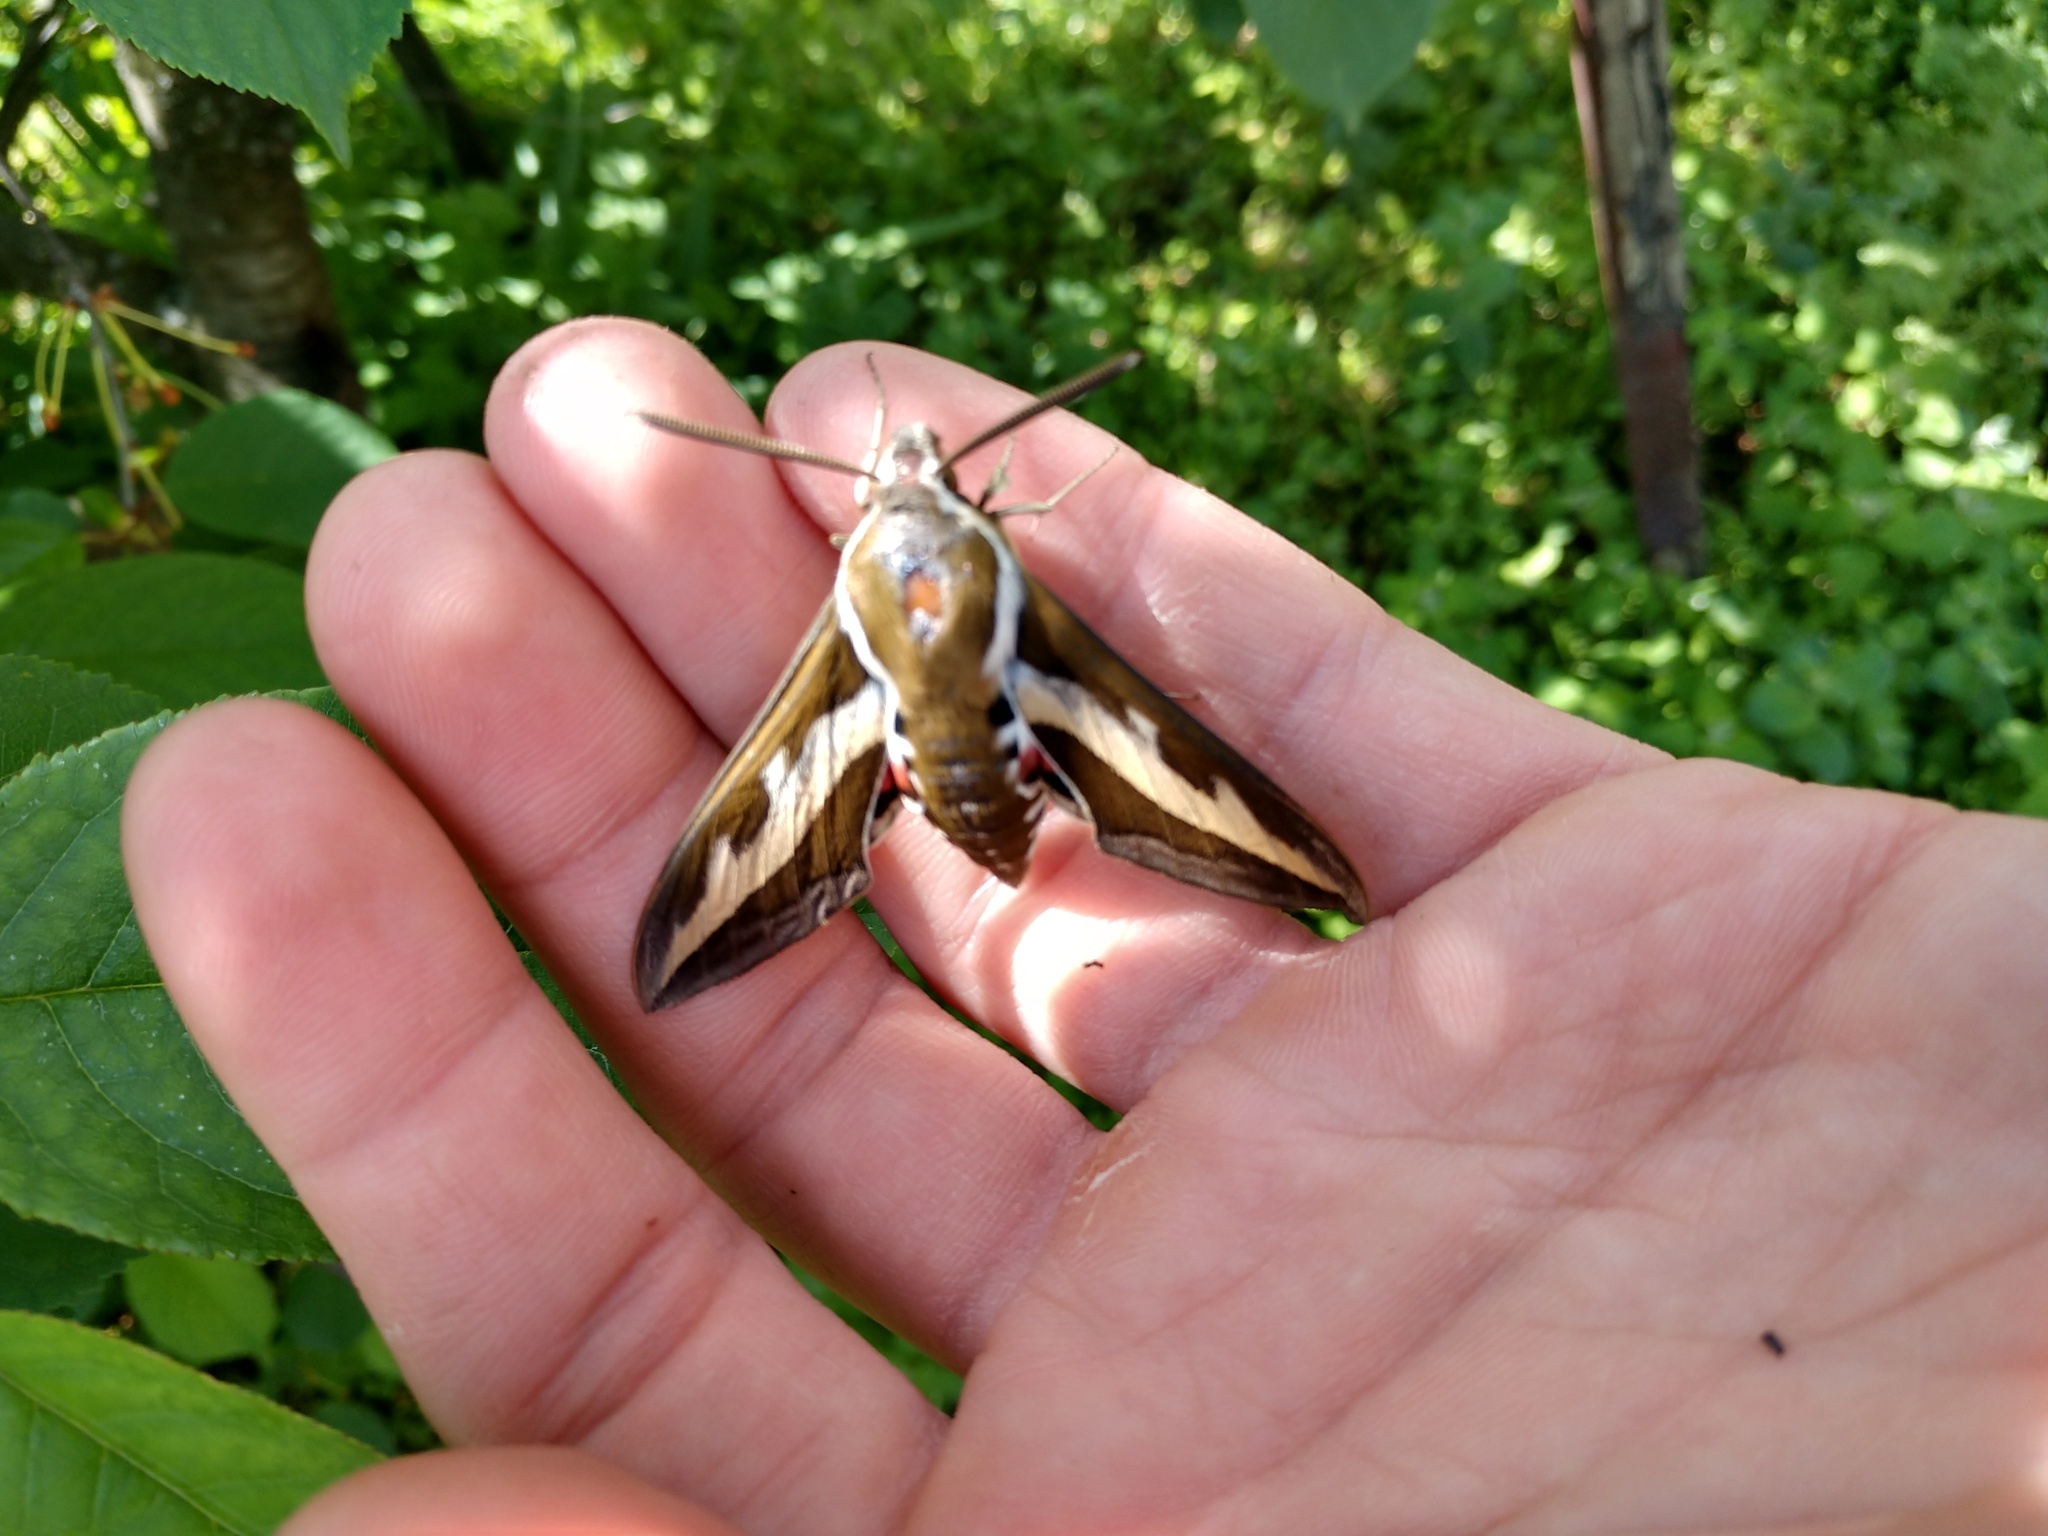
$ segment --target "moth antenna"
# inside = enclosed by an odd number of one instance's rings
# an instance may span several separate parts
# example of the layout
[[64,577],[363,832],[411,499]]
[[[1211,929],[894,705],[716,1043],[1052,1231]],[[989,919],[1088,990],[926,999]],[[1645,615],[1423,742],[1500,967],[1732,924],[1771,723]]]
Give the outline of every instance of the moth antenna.
[[1036,397],[1025,405],[978,434],[946,457],[940,467],[944,470],[986,443],[1011,432],[1039,414],[1071,403],[1142,362],[1143,354],[1134,349],[1104,362]]
[[856,476],[867,474],[861,467],[802,445],[754,434],[734,431],[706,424],[649,412],[635,412],[644,423],[660,431],[774,458],[791,460]]
[[1072,479],[1048,500],[1036,503],[1023,503],[1001,508],[990,509],[990,514],[999,518],[1015,515],[1041,515],[1051,512],[1065,497],[1104,467],[1116,456],[1120,448],[1114,447],[1103,459]]

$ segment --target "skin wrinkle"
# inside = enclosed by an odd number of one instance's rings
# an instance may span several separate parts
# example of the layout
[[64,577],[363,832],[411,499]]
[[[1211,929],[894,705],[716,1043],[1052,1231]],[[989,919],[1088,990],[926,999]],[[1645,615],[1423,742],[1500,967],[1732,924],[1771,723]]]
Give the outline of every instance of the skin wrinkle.
[[[1033,1241],[1014,1201],[1010,1211],[998,1213],[984,1239],[962,1247],[969,1261],[962,1268],[973,1280],[930,1309],[930,1323],[902,1319],[891,1323],[944,1363],[960,1369],[977,1353],[989,1326],[1022,1276],[1023,1259],[1004,1265],[1000,1256],[1036,1254],[1057,1207],[1051,1201],[1037,1222],[1041,1229]],[[750,1199],[760,1181],[736,1176],[761,1146],[787,1141],[790,1124],[800,1121],[824,1081],[863,1039],[850,1030],[798,1080],[785,1070],[733,1072],[732,1077],[754,1077],[781,1091],[772,1098],[754,1099],[746,1113],[727,1118],[739,1131],[715,1148],[702,1143],[700,1170],[711,1187],[745,1207],[753,1224],[814,1237],[813,1223],[788,1222],[777,1201]],[[845,1007],[847,976],[844,966],[822,966],[773,1023],[758,1030],[743,1060],[751,1059],[785,1030],[805,1028],[804,1014],[823,996],[828,1016]],[[921,992],[875,951],[871,993],[851,1013],[870,1020],[888,1008],[928,1006]],[[892,1312],[884,1297],[868,1295],[857,1274],[831,1262],[829,1240],[820,1253],[815,1243],[799,1244],[807,1263],[872,1314]],[[1075,1114],[1072,1119],[1080,1139],[1054,1160],[1074,1164],[1094,1132]],[[1012,1273],[999,1284],[993,1277],[1005,1266]]]
[[1830,1327],[1813,1329],[1812,1338],[1823,1339],[1841,1331],[1889,1320],[1901,1320],[1920,1304],[1974,1276],[1988,1274],[2001,1265],[2048,1242],[2048,1234],[2037,1230],[1993,1244],[1977,1254],[1957,1258],[1951,1265],[1899,1294],[1890,1305],[1851,1312]]
[[[1181,1024],[1172,1030],[1153,1032],[1150,1048],[1139,1063],[1137,1098],[1141,1098],[1171,1067],[1193,1049],[1216,1038],[1226,1023],[1248,1012],[1259,998],[1276,986],[1292,963],[1325,963],[1319,953],[1291,953],[1247,940],[1239,950],[1236,966],[1215,965],[1207,969],[1204,983],[1193,994],[1182,994]],[[1086,1027],[1095,1032],[1112,1020],[1116,1010],[1105,1000],[1097,1005]],[[1137,1100],[1111,1106],[1127,1111]]]
[[[647,1384],[686,1351],[739,1274],[738,1239],[718,1219],[707,1219],[701,1199],[672,1222],[659,1222],[651,1232],[643,1227],[641,1240],[561,1333],[574,1346],[510,1403],[505,1418],[511,1437],[584,1447],[601,1438],[604,1430],[633,1413]],[[638,1337],[668,1339],[671,1346],[662,1354],[633,1348],[604,1350],[586,1384],[571,1390],[569,1380],[574,1368],[594,1354],[606,1319],[630,1317],[639,1310],[636,1290],[671,1298],[662,1327],[643,1330]],[[716,1273],[706,1274],[706,1251],[716,1241]],[[682,1287],[671,1282],[674,1272],[688,1274],[696,1283]]]
[[[696,725],[694,737],[675,773],[646,780],[638,794],[611,796],[595,803],[603,808],[599,815],[573,826],[559,817],[546,821],[554,846],[515,864],[489,855],[502,852],[502,838],[479,841],[468,833],[460,808],[435,792],[434,773],[405,772],[405,759],[395,753],[393,759],[408,787],[459,843],[472,866],[488,869],[491,893],[505,904],[517,893],[545,889],[579,868],[594,863],[601,868],[618,840],[641,832],[642,824],[658,813],[668,816],[667,803],[679,784],[686,783],[697,770],[700,757],[715,756],[702,782],[707,785],[726,755],[709,730]],[[474,792],[474,785],[464,784],[457,793],[465,798]]]
[[[822,1422],[804,1433],[791,1438],[781,1456],[763,1460],[761,1472],[747,1491],[748,1507],[780,1503],[765,1496],[772,1490],[803,1484],[802,1470],[814,1459],[831,1451],[825,1437],[832,1426]],[[887,1508],[878,1510],[872,1529],[891,1532],[901,1529],[920,1488],[922,1479],[914,1475],[897,1478],[899,1491]],[[939,1452],[949,1420],[934,1411],[922,1434],[916,1466],[927,1466]],[[804,1530],[810,1521],[789,1521],[785,1528]]]
[[801,1078],[794,1074],[786,1057],[774,1058],[773,1070],[762,1070],[770,1044],[791,1030],[803,1030],[814,1011],[829,1019],[842,1015],[866,1020],[875,1016],[890,992],[892,979],[908,989],[911,984],[891,965],[885,971],[863,964],[866,993],[856,1005],[848,1002],[846,967],[821,965],[807,983],[770,1019],[754,1030],[728,1077],[757,1080],[772,1093],[752,1099],[744,1112],[726,1117],[732,1131],[720,1138],[705,1137],[702,1126],[696,1149],[704,1176],[721,1187],[745,1187],[728,1176],[731,1167],[745,1162],[757,1146],[777,1139],[793,1116],[799,1116],[825,1078],[841,1065],[860,1038],[859,1030],[841,1030],[826,1053],[807,1059]]
[[358,1123],[335,1124],[335,1139],[325,1144],[313,1139],[293,1145],[292,1164],[305,1170],[294,1182],[299,1185],[316,1181],[327,1165],[342,1163],[422,1116],[430,1126],[436,1116],[431,1112],[445,1094],[454,1092],[452,1082],[540,1001],[524,969],[515,965],[502,972],[493,972],[491,984],[504,995],[496,999],[487,993],[477,997],[477,1006],[467,1011],[477,1023],[459,1037],[442,1032],[440,1048],[430,1057],[414,1058],[429,1069],[382,1080],[377,1106],[377,1122],[367,1136]]
[[[1746,1035],[1768,1015],[1791,1015],[1798,995],[1816,990],[1825,972],[1832,970],[1850,939],[1867,920],[1879,894],[1886,893],[1916,853],[1960,822],[1955,812],[1938,813],[1898,818],[1882,848],[1871,850],[1875,868],[1870,879],[1861,883],[1861,893],[1845,901],[1840,918],[1820,941],[1806,946],[1804,958],[1777,990],[1753,1009],[1748,1026],[1730,1032],[1731,1039]],[[1709,1066],[1720,1067],[1720,1057]]]
[[[1500,1511],[1477,1529],[1493,1531],[1509,1529],[1562,1499],[1568,1499],[1603,1467],[1627,1455],[1654,1430],[1662,1428],[1720,1385],[1718,1378],[1699,1371],[1686,1391],[1666,1398],[1653,1409],[1645,1405],[1633,1412],[1625,1431],[1566,1473],[1531,1486],[1526,1497]],[[1540,1253],[1555,1237],[1557,1228],[1582,1218],[1630,1209],[1618,1204],[1598,1205],[1564,1199],[1553,1202],[1555,1220],[1538,1220],[1458,1303],[1462,1313],[1516,1268],[1516,1256]],[[1334,1443],[1342,1450],[1341,1435],[1346,1426],[1381,1406],[1371,1401],[1372,1387],[1361,1387],[1332,1418],[1294,1451],[1257,1471],[1256,1481],[1236,1492],[1231,1502],[1258,1507],[1259,1483],[1281,1480],[1289,1468],[1312,1461],[1315,1451]],[[1441,1453],[1479,1488],[1499,1480],[1499,1466],[1482,1468],[1448,1449]],[[1403,1358],[1396,1369],[1381,1373],[1381,1380],[1404,1373],[1415,1358],[1420,1358],[1443,1330],[1443,1321],[1424,1330],[1429,1340]]]
[[[415,762],[405,748],[405,739],[425,734],[423,727],[438,713],[412,686],[424,675],[447,666],[446,656],[428,660],[431,649],[407,646],[405,658],[394,667],[409,683],[397,692],[397,708],[380,708],[375,689],[367,698],[354,686],[337,686],[337,691],[359,718],[383,725],[381,751],[410,793],[420,800],[448,836],[460,846],[471,866],[485,872],[493,895],[546,882],[562,867],[576,863],[595,844],[603,844],[636,819],[669,787],[667,781],[655,780],[638,804],[630,796],[583,802],[601,812],[593,821],[573,823],[561,816],[542,818],[554,847],[530,860],[506,860],[502,839],[487,839],[481,844],[469,831],[464,806],[479,788],[473,780],[441,794],[439,765]],[[389,628],[388,617],[361,614],[343,622],[342,628]],[[392,605],[379,603],[386,613]]]

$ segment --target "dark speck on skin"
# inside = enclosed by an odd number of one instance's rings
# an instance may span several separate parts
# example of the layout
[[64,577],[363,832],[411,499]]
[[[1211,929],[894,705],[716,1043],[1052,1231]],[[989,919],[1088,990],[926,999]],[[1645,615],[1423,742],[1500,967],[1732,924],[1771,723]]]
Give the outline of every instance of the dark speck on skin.
[[1099,969],[1104,968],[1104,962],[1097,960],[1091,960],[1084,963],[1083,969]]
[[1774,1356],[1783,1357],[1787,1352],[1787,1346],[1775,1331],[1766,1331],[1761,1336],[1761,1341]]

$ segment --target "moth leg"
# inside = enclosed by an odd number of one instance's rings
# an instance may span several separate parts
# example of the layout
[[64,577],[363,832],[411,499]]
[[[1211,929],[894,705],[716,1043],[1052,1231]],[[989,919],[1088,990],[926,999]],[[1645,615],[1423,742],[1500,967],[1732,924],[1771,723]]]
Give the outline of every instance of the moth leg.
[[991,515],[999,518],[1015,515],[1041,515],[1053,511],[1062,500],[1110,462],[1120,449],[1114,447],[1103,459],[1071,480],[1051,497],[1043,502],[1016,504],[1004,507],[987,509]]
[[998,463],[976,505],[979,510],[987,511],[991,500],[1007,487],[1009,466],[1017,438],[1012,434],[1006,442]]

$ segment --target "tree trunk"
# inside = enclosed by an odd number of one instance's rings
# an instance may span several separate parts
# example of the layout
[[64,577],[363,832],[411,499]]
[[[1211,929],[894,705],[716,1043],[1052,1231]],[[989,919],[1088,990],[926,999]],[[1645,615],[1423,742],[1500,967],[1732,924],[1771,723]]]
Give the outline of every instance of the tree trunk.
[[400,33],[390,44],[390,53],[418,107],[445,147],[459,179],[495,181],[503,178],[503,165],[496,148],[409,10],[403,17]]
[[151,150],[157,214],[171,243],[195,314],[210,335],[252,344],[252,358],[224,358],[218,377],[226,397],[239,400],[287,384],[358,406],[362,402],[355,366],[337,318],[323,256],[312,235],[305,202],[292,168],[300,128],[294,108],[174,71],[123,42],[117,52],[116,64]]
[[1663,0],[1575,0],[1572,66],[1604,297],[1611,328],[1639,533],[1652,566],[1691,576],[1705,571],[1698,447],[1684,329],[1686,279],[1680,211],[1671,165],[1673,137],[1668,106],[1668,35]]

